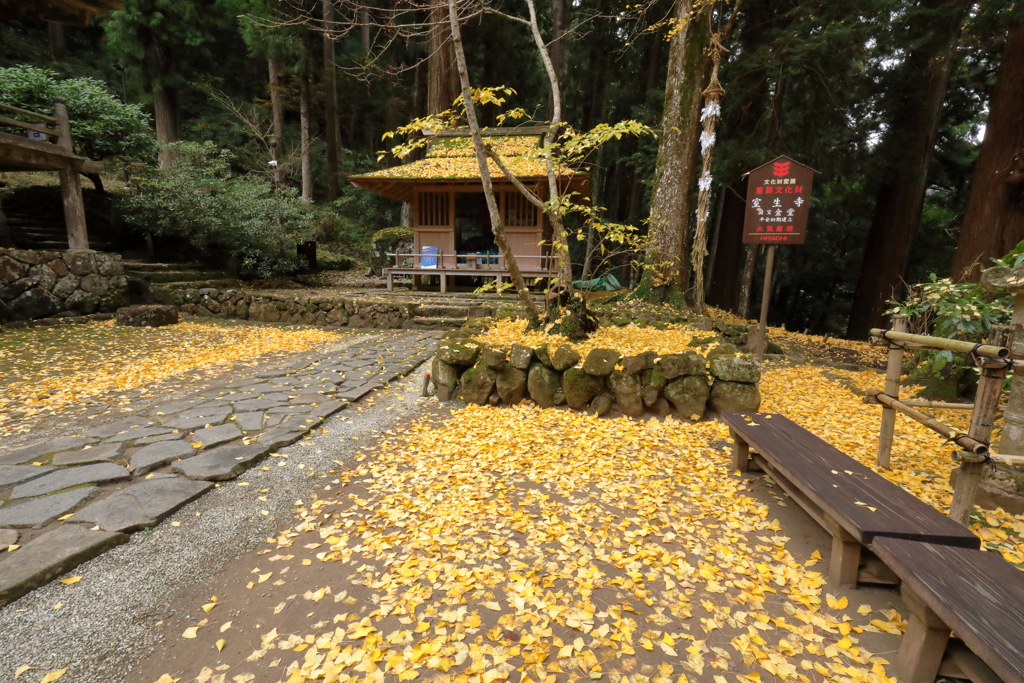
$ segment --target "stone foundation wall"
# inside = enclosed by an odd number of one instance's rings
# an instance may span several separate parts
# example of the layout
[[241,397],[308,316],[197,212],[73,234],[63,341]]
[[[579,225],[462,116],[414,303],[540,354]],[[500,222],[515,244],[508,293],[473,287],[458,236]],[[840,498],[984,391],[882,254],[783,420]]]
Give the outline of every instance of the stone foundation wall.
[[128,303],[127,286],[120,255],[83,250],[71,250],[64,252],[8,249],[0,249],[0,322],[28,320],[55,317],[68,317],[115,311]]
[[699,421],[709,409],[719,412],[756,411],[760,404],[760,365],[753,359],[737,356],[724,349],[713,349],[706,357],[692,350],[660,356],[652,351],[626,357],[613,349],[593,349],[585,359],[568,345],[552,350],[545,344],[534,348],[517,344],[507,348],[488,347],[473,339],[450,336],[440,342],[433,362],[431,378],[440,400],[459,398],[481,405],[515,404],[529,398],[543,408],[566,404],[571,409],[605,415],[614,409],[628,416],[639,417],[648,412],[661,416],[672,414],[684,419]]
[[152,291],[157,303],[179,306],[179,312],[203,318],[228,318],[263,322],[388,329],[413,328],[416,309],[416,304],[384,302],[371,302],[340,297],[280,294],[258,294],[235,289],[179,289],[159,288]]

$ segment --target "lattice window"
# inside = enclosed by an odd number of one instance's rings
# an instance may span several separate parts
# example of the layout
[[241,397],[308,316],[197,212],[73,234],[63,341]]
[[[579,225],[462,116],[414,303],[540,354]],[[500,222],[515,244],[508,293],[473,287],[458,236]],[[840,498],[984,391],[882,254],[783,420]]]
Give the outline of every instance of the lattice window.
[[418,199],[419,226],[450,226],[450,209],[449,192],[421,192]]
[[519,192],[506,193],[505,198],[505,212],[504,221],[506,226],[515,227],[532,227],[537,225],[538,221],[538,208],[532,204]]

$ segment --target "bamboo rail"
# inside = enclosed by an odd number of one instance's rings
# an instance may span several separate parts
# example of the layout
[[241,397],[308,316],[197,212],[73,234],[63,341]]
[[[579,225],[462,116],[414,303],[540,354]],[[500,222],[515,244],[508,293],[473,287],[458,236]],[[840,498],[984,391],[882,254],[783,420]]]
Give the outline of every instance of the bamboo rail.
[[[908,399],[906,400],[900,399],[903,404],[912,407],[921,407],[941,409],[966,410],[971,410],[975,407],[973,403],[952,403],[919,399]],[[863,403],[872,404],[882,404],[875,396],[868,396],[863,399]],[[1000,405],[999,410],[1004,409],[1004,406]]]
[[885,406],[908,416],[960,446],[965,450],[976,455],[984,455],[988,453],[988,445],[970,436],[958,432],[945,424],[918,411],[901,401],[884,394],[879,394],[875,397]]
[[934,348],[962,353],[972,353],[976,356],[995,359],[1004,359],[1009,357],[1011,351],[1004,346],[982,344],[978,345],[968,342],[958,340],[911,334],[903,332],[884,330],[875,328],[870,331],[870,335],[894,342],[909,342],[919,344],[924,348]]

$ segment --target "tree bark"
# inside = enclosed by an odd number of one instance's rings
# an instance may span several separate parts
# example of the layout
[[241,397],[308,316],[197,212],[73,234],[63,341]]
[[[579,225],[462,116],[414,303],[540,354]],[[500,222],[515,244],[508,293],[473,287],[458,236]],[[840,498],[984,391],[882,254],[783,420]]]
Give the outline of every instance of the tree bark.
[[472,97],[472,92],[462,40],[457,7],[457,0],[447,0],[451,39],[464,101],[468,126],[471,132],[482,185],[495,239],[504,256],[511,280],[522,302],[531,325],[536,328],[540,323],[539,316],[524,279],[509,245],[495,195],[484,144]]
[[65,36],[64,25],[57,22],[48,22],[48,34],[51,59],[56,62],[62,62],[67,60],[68,56],[68,51]]
[[436,0],[429,13],[429,45],[427,89],[427,115],[439,114],[451,108],[460,91],[459,76],[456,66],[455,49],[452,40],[452,29],[446,20],[447,10],[444,0]]
[[749,319],[750,305],[751,296],[753,288],[753,279],[760,249],[760,245],[747,245],[744,266],[742,271],[738,297],[737,310],[738,316],[744,319]]
[[310,133],[311,125],[311,97],[309,59],[304,56],[301,64],[299,85],[300,89],[300,152],[301,174],[301,198],[307,201],[313,201],[313,182],[310,147],[311,143]]
[[564,75],[566,58],[565,39],[564,41],[565,30],[568,24],[568,10],[566,0],[552,0],[552,38],[550,46],[550,54],[557,78],[560,83]]
[[635,293],[638,298],[657,303],[671,302],[684,304],[683,294],[690,276],[688,253],[688,227],[693,211],[693,199],[691,189],[696,177],[697,148],[700,130],[699,120],[706,59],[704,54],[711,38],[704,11],[694,15],[694,0],[676,0],[676,19],[681,25],[671,40],[664,107],[651,203],[649,241],[643,278]]
[[905,274],[921,214],[929,169],[960,28],[970,3],[963,0],[930,0],[927,4],[928,14],[916,22],[921,42],[903,62],[898,94],[879,154],[887,161],[868,239],[861,274],[856,288],[847,335],[851,338],[865,338],[872,327],[884,327],[884,312]]
[[284,115],[283,92],[283,76],[280,63],[275,60],[268,60],[269,86],[271,101],[274,136],[271,146],[271,151],[273,158],[277,163],[273,169],[273,174],[275,186],[282,188],[286,187],[284,167],[282,162],[283,152]]
[[370,19],[368,10],[365,8],[361,8],[359,12],[360,33],[361,41],[364,51],[369,52],[371,47]]
[[159,155],[159,165],[161,169],[168,167],[174,159],[174,154],[168,149],[166,145],[180,140],[178,117],[177,89],[167,86],[156,86],[153,91],[154,119],[157,140],[161,148]]
[[330,35],[334,21],[334,13],[333,0],[322,0],[322,8],[325,33],[323,39],[323,59],[324,65],[323,82],[325,102],[325,118],[327,153],[327,170],[328,180],[327,201],[335,201],[339,195],[339,176],[340,138],[337,111],[337,93],[334,42]]
[[1003,257],[1024,239],[1024,105],[1024,21],[1011,29],[1005,44],[992,98],[984,137],[973,177],[970,198],[962,224],[951,273],[954,280],[977,282],[982,270],[992,265],[990,259]]

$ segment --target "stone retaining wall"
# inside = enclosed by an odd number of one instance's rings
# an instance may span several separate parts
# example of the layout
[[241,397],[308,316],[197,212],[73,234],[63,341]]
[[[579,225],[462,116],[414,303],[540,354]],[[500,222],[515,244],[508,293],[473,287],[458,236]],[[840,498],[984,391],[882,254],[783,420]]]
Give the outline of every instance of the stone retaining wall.
[[83,250],[70,250],[65,252],[5,249],[0,249],[0,322],[89,315],[98,312],[113,312],[128,303],[127,284],[120,255]]
[[188,289],[154,288],[152,294],[157,303],[179,306],[180,312],[203,318],[227,318],[265,322],[386,329],[410,328],[415,326],[414,321],[417,305],[408,303],[388,302],[374,302],[340,297],[281,294],[258,294],[236,289],[221,290],[212,288]]
[[459,398],[481,405],[517,404],[528,397],[543,408],[566,404],[569,408],[604,415],[615,409],[628,416],[639,417],[648,412],[661,416],[673,414],[688,420],[701,420],[708,409],[720,412],[756,411],[760,404],[760,365],[753,359],[737,356],[722,348],[714,349],[706,357],[692,350],[660,356],[652,351],[628,357],[612,349],[594,349],[584,358],[569,346],[562,345],[553,351],[545,344],[535,348],[517,344],[507,348],[488,347],[473,339],[448,336],[440,342],[433,362],[431,378],[440,400]]

